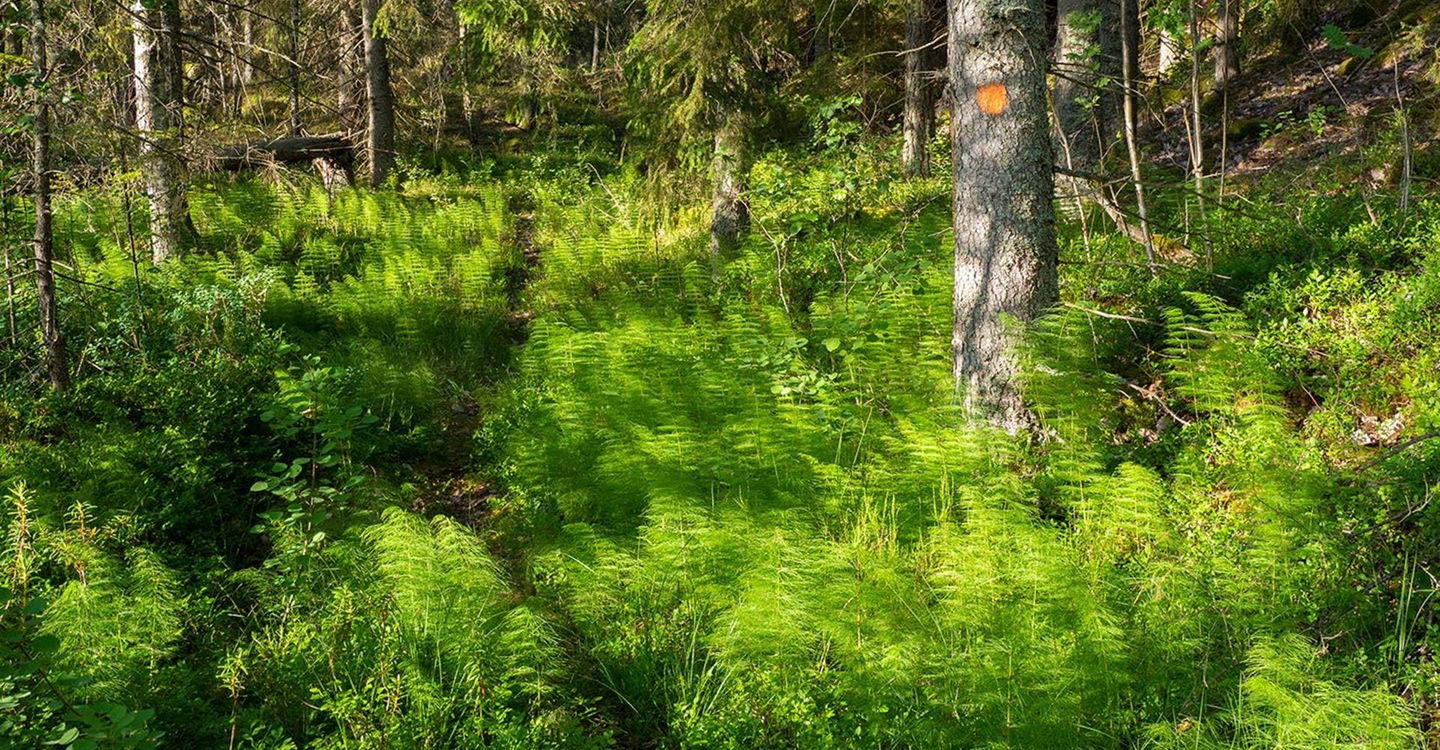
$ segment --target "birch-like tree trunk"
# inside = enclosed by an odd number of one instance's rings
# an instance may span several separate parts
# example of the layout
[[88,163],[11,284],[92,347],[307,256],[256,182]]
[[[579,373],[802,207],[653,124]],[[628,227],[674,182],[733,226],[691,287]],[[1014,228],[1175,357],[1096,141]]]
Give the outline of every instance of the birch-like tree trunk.
[[44,85],[48,81],[49,69],[44,0],[31,0],[31,48],[36,77],[33,132],[33,186],[35,215],[34,254],[35,273],[40,327],[47,373],[54,389],[60,391],[68,387],[69,379],[63,338],[59,324],[54,269],[53,238],[50,184],[50,110]]
[[254,62],[255,56],[255,29],[254,20],[255,12],[247,6],[242,12],[242,44],[244,52],[241,69],[242,73],[241,78],[242,87],[247,93],[254,81],[255,66]]
[[1028,424],[1018,387],[1012,323],[1030,322],[1058,299],[1057,252],[1054,229],[1053,164],[1045,80],[1047,52],[1046,16],[1043,0],[950,0],[949,69],[954,105],[954,288],[953,373],[969,413],[1013,433]]
[[1133,187],[1136,199],[1136,213],[1140,228],[1141,239],[1146,252],[1147,266],[1153,276],[1156,272],[1156,253],[1154,239],[1150,226],[1138,139],[1138,116],[1136,99],[1138,86],[1138,52],[1140,17],[1137,0],[1120,0],[1122,27],[1122,89],[1123,121],[1127,153]]
[[592,37],[590,59],[590,72],[592,75],[598,72],[600,56],[601,30],[601,24],[597,16],[597,19],[592,26]]
[[376,32],[375,24],[382,0],[362,0],[362,29],[365,58],[368,123],[367,154],[369,165],[370,182],[374,187],[383,184],[395,161],[394,140],[394,104],[386,39]]
[[139,151],[144,190],[150,207],[150,232],[152,261],[158,264],[179,253],[191,236],[183,162],[180,155],[180,84],[177,35],[179,26],[178,0],[133,0],[131,7],[132,26],[135,127],[140,140]]
[[1160,30],[1157,35],[1158,51],[1156,73],[1157,77],[1164,79],[1173,69],[1180,59],[1180,44],[1169,31]]

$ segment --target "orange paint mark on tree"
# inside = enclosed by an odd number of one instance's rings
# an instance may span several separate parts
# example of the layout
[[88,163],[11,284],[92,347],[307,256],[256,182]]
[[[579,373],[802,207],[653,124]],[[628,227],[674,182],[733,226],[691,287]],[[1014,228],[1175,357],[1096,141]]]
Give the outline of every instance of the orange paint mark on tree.
[[998,81],[981,85],[976,92],[976,100],[982,112],[991,115],[999,115],[1006,111],[1009,103],[1007,87]]

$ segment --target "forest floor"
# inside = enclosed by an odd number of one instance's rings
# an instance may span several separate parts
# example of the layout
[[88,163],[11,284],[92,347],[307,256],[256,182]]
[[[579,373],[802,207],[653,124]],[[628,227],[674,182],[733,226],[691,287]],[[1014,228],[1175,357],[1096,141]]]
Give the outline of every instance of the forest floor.
[[[483,427],[489,399],[476,390],[464,390],[451,406],[439,416],[440,434],[435,450],[424,463],[413,466],[417,485],[412,510],[426,515],[443,514],[477,531],[483,527],[492,507],[491,500],[499,489],[481,476],[474,463],[472,454],[477,432]],[[505,322],[508,333],[504,338],[512,349],[508,359],[515,360],[528,339],[530,325],[536,313],[528,304],[527,290],[540,264],[541,251],[534,237],[534,198],[526,191],[511,193],[506,208],[513,216],[513,230],[503,239],[510,261],[501,272],[506,301]],[[491,392],[500,386],[495,382],[487,382],[478,389]],[[508,367],[498,378],[501,382],[510,375]]]
[[[1420,149],[1440,139],[1440,103],[1432,83],[1440,76],[1440,61],[1422,54],[1398,54],[1398,50],[1434,50],[1440,42],[1440,26],[1432,13],[1402,32],[1378,32],[1362,40],[1374,48],[1322,38],[1277,49],[1249,61],[1226,100],[1216,95],[1202,82],[1202,126],[1206,131],[1207,162],[1213,176],[1223,159],[1228,177],[1260,177],[1280,167],[1312,164],[1336,157],[1356,157],[1364,149],[1386,141],[1387,131],[1398,131],[1401,111],[1406,115],[1411,149]],[[1188,96],[1181,93],[1151,109],[1147,139],[1156,145],[1155,164],[1189,173],[1189,126],[1195,116]],[[1172,71],[1172,90],[1188,91],[1189,66],[1181,65]],[[1397,175],[1378,173],[1366,177],[1378,183],[1395,181]]]

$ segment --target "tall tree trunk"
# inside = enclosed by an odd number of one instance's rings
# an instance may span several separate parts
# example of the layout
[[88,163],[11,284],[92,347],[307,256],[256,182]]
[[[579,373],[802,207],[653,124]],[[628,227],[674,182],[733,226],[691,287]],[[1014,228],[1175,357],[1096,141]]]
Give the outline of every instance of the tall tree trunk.
[[910,0],[906,21],[905,41],[904,103],[902,129],[902,164],[907,175],[914,176],[926,176],[930,173],[931,161],[928,146],[934,124],[935,112],[935,90],[932,61],[936,59],[929,46],[935,39],[941,11],[934,0]]
[[1138,64],[1139,15],[1137,0],[1121,0],[1122,38],[1122,93],[1124,128],[1127,153],[1136,200],[1136,209],[1141,231],[1141,238],[1146,252],[1147,264],[1152,276],[1156,273],[1156,255],[1153,235],[1150,229],[1145,191],[1143,182],[1137,134],[1138,118],[1136,107],[1137,72]]
[[[14,346],[17,340],[16,300],[16,277],[13,267],[10,244],[6,242],[0,250],[4,256],[4,271],[6,291],[6,309],[8,338],[10,345]],[[0,187],[0,237],[8,237],[10,224],[8,191]]]
[[353,0],[345,0],[340,11],[341,31],[341,45],[337,75],[337,102],[338,118],[341,128],[348,137],[360,133],[365,126],[364,110],[366,97],[365,93],[366,83],[364,57],[364,38],[360,11]]
[[1118,0],[1058,0],[1054,66],[1055,75],[1053,95],[1058,139],[1062,139],[1062,151],[1071,169],[1094,171],[1102,157],[1116,141],[1121,120],[1120,90],[1122,46],[1120,36]]
[[244,42],[241,30],[243,26],[243,17],[248,16],[248,11],[242,7],[229,7],[225,14],[225,48],[229,54],[225,64],[228,69],[225,77],[226,95],[224,105],[231,117],[240,117],[245,91],[245,72],[248,50],[243,46]]
[[395,160],[394,143],[394,107],[386,39],[376,33],[375,22],[382,0],[362,0],[362,29],[364,45],[366,74],[366,90],[368,101],[368,137],[367,150],[371,184],[378,187],[383,184]]
[[1157,36],[1158,52],[1156,73],[1158,78],[1165,78],[1178,62],[1180,45],[1173,35],[1166,31],[1160,30]]
[[[66,389],[69,382],[63,337],[59,325],[53,258],[53,240],[50,186],[50,114],[46,92],[38,86],[34,90],[35,99],[33,133],[33,169],[35,220],[34,248],[35,274],[41,335],[45,351],[46,368],[53,388],[58,391]],[[44,0],[31,0],[32,21],[31,42],[33,61],[37,83],[46,82],[49,76]]]
[[290,0],[289,37],[289,100],[288,104],[289,136],[300,136],[301,128],[300,99],[300,78],[301,70],[300,59],[299,29],[301,20],[301,0]]
[[1053,165],[1045,84],[1046,18],[1043,0],[1017,0],[1004,7],[992,0],[950,0],[949,69],[954,98],[954,291],[953,372],[969,413],[1013,433],[1028,423],[1016,381],[1017,368],[1006,318],[1030,322],[1059,298],[1053,199]]
[[186,189],[183,179],[184,166],[179,154],[180,93],[177,35],[179,25],[178,0],[134,0],[131,8],[134,51],[135,122],[140,141],[139,151],[145,192],[150,205],[152,258],[155,263],[163,262],[179,251],[191,237]]
[[1066,169],[1057,179],[1057,185],[1067,200],[1062,205],[1071,207],[1084,226],[1086,204],[1100,204],[1112,217],[1116,215],[1113,205],[1103,193],[1105,187],[1096,181],[1076,176],[1080,172],[1096,173],[1118,139],[1121,121],[1120,89],[1123,45],[1121,41],[1118,0],[1058,0],[1052,69],[1054,73],[1052,99],[1057,157]]
[[830,0],[820,0],[816,9],[811,14],[814,19],[815,26],[808,50],[808,61],[811,66],[823,61],[830,53],[832,49],[831,28],[831,17],[834,6]]
[[1190,126],[1186,129],[1189,131],[1191,172],[1195,182],[1196,193],[1202,197],[1200,204],[1203,208],[1205,161],[1205,154],[1202,124],[1201,76],[1200,27],[1199,10],[1196,6],[1196,0],[1189,2],[1189,28],[1191,41],[1190,112]]
[[1239,25],[1240,17],[1240,0],[1217,0],[1216,19],[1216,28],[1214,42],[1214,85],[1216,92],[1225,93],[1233,81],[1240,73]]
[[255,32],[254,23],[255,12],[248,6],[242,10],[242,37],[244,53],[241,63],[241,79],[242,87],[247,91],[253,83],[255,70],[254,59]]
[[600,56],[601,30],[601,24],[598,17],[592,27],[592,43],[590,59],[590,70],[591,74],[598,72]]
[[468,38],[468,26],[462,22],[459,27],[460,66],[461,104],[462,119],[467,138],[473,146],[478,136],[478,126],[475,102],[473,91],[472,68]]
[[713,189],[710,245],[712,256],[718,263],[738,247],[741,235],[749,228],[749,210],[746,194],[746,182],[750,164],[745,129],[740,119],[732,115],[721,124],[714,137],[714,152],[712,165]]

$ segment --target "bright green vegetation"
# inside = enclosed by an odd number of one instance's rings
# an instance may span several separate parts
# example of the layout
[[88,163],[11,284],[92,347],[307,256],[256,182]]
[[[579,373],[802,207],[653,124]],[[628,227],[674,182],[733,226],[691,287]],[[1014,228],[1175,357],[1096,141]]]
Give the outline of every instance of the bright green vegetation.
[[[1402,419],[1407,436],[1440,429],[1440,206],[1418,194],[1407,210],[1343,191],[1297,195],[1253,184],[1212,215],[1213,272],[1198,258],[1149,279],[1126,239],[1063,224],[1062,307],[1029,339],[1027,382],[1045,437],[1021,440],[967,424],[954,407],[949,367],[951,245],[946,180],[900,181],[890,140],[813,153],[772,152],[751,173],[756,228],[733,263],[713,269],[701,210],[660,211],[640,177],[553,164],[497,169],[494,177],[412,175],[403,191],[326,193],[314,184],[213,183],[191,194],[204,254],[136,273],[119,195],[87,192],[62,204],[57,229],[83,285],[65,285],[66,327],[80,376],[63,396],[8,377],[0,409],[4,595],[30,604],[3,609],[0,742],[22,747],[57,738],[60,714],[80,706],[83,736],[104,746],[249,747],[916,747],[1405,748],[1419,743],[1420,715],[1440,697],[1430,596],[1440,509],[1430,503],[1440,440],[1393,451],[1355,445],[1356,415]],[[1166,220],[1180,221],[1181,203],[1159,196]],[[32,365],[12,346],[0,368]]]

